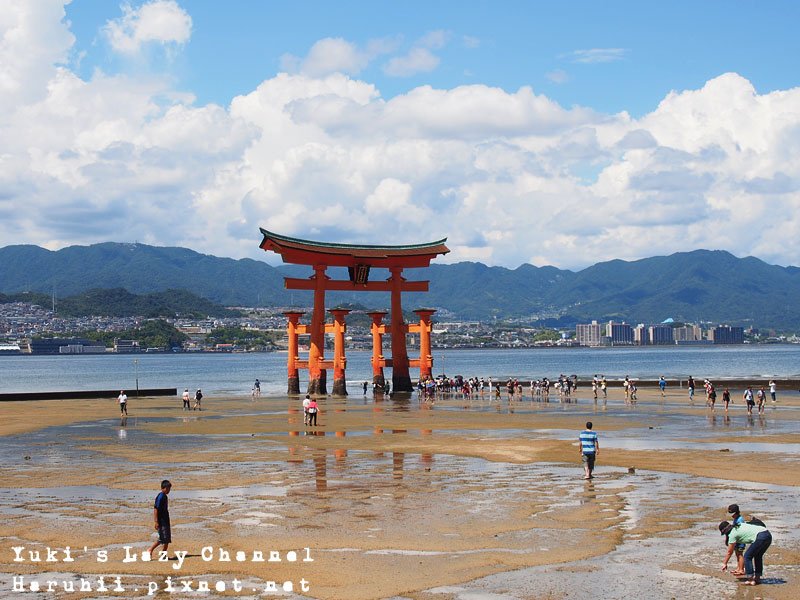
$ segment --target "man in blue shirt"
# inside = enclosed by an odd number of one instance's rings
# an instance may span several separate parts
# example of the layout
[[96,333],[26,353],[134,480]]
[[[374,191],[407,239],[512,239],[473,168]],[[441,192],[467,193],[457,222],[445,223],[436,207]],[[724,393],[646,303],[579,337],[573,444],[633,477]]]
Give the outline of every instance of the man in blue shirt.
[[155,499],[153,512],[154,520],[154,527],[158,534],[158,539],[150,548],[148,553],[152,555],[154,551],[159,545],[163,545],[163,551],[166,552],[171,541],[171,532],[170,519],[168,507],[168,495],[171,490],[171,482],[165,479],[161,483],[161,490]]
[[584,467],[585,473],[584,479],[592,479],[592,473],[594,468],[596,456],[599,452],[599,445],[597,433],[592,430],[593,425],[591,421],[586,423],[586,429],[580,433],[579,437],[580,443],[580,450]]

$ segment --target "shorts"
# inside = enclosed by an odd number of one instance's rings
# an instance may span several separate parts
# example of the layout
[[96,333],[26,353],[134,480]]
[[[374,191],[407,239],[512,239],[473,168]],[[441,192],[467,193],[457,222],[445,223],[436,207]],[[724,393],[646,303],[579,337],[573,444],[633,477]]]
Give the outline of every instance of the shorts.
[[171,529],[170,525],[159,525],[158,530],[158,534],[159,544],[167,544],[171,543]]
[[587,464],[587,465],[590,470],[594,469],[595,463],[595,457],[596,459],[595,453],[582,453],[582,459],[583,463]]
[[746,544],[741,543],[743,544],[736,544],[735,546],[735,550],[738,552],[744,552],[746,545]]

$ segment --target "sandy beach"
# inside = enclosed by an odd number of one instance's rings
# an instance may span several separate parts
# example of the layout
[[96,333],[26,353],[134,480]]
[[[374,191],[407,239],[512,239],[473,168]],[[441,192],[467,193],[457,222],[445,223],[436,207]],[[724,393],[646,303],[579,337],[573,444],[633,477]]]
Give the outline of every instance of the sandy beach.
[[[114,400],[11,402],[0,404],[0,476],[1,596],[12,593],[12,576],[64,582],[94,575],[121,576],[124,597],[146,596],[149,581],[226,581],[226,595],[257,598],[268,581],[294,582],[295,591],[279,595],[328,599],[411,598],[415,599],[637,597],[657,598],[692,597],[798,598],[800,474],[800,394],[785,393],[760,416],[747,417],[737,389],[730,411],[707,409],[698,393],[692,406],[684,391],[641,390],[636,406],[624,405],[622,389],[610,389],[608,403],[594,402],[584,386],[573,402],[503,401],[448,399],[422,405],[417,399],[360,397],[322,399],[318,428],[305,428],[298,398],[205,398],[203,412],[182,412],[180,398],[131,398],[128,419],[122,424]],[[765,584],[750,590],[719,569],[725,550],[716,528],[731,501],[764,520],[776,538],[765,559]],[[126,553],[147,550],[152,534],[152,505],[160,479],[167,477],[175,484],[170,497],[174,544],[169,549],[186,552],[183,562],[121,562]],[[588,420],[594,421],[601,447],[595,480],[583,481],[576,435]],[[71,547],[77,551],[74,562],[15,562],[12,547],[31,549]],[[253,562],[257,551],[283,555],[281,562]],[[218,561],[218,549],[244,553],[243,560]],[[62,591],[52,597],[99,597],[98,593]],[[289,551],[313,558],[313,562],[286,560]],[[241,593],[230,590],[232,580],[243,582]],[[106,550],[108,562],[97,562],[97,551]],[[297,591],[302,578],[309,591]]]

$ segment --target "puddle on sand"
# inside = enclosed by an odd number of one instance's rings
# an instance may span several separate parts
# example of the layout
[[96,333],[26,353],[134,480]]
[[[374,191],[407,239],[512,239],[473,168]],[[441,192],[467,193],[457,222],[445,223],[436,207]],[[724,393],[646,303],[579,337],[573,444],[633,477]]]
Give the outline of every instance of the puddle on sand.
[[[677,525],[652,537],[642,538],[640,534],[624,536],[622,544],[608,554],[583,561],[526,568],[483,577],[461,585],[435,587],[424,592],[434,598],[439,595],[458,600],[497,598],[512,600],[555,597],[585,598],[600,597],[610,600],[644,597],[655,600],[681,598],[736,598],[741,588],[730,575],[717,576],[725,548],[716,529],[717,520],[712,516],[710,522],[688,527]],[[586,496],[591,500],[593,494],[613,490],[625,499],[623,530],[628,532],[644,526],[648,518],[662,511],[667,519],[681,520],[681,514],[675,514],[676,503],[693,512],[715,511],[721,520],[729,503],[738,502],[745,513],[754,513],[764,520],[783,548],[797,548],[800,543],[800,517],[795,508],[800,502],[800,490],[794,487],[751,483],[747,485],[726,481],[657,472],[642,471],[635,476],[604,481],[604,473],[586,486],[593,492]],[[770,565],[769,552],[765,557],[765,579],[780,584],[792,579],[793,566]],[[766,584],[760,593],[770,597]],[[688,572],[699,569],[710,574]],[[555,475],[563,468],[552,467]],[[762,502],[765,496],[769,496],[769,504]]]
[[[695,566],[716,573],[724,550],[714,523],[724,517],[724,507],[732,501],[765,520],[782,548],[800,548],[799,489],[643,471],[628,476],[624,470],[600,467],[595,481],[580,481],[580,466],[566,467],[540,463],[516,465],[455,456],[346,450],[343,454],[304,446],[299,437],[295,447],[298,460],[230,462],[194,465],[171,463],[171,471],[205,476],[210,485],[238,481],[239,476],[254,476],[267,483],[210,490],[175,490],[176,507],[183,501],[226,501],[225,509],[199,522],[176,527],[179,532],[202,537],[208,525],[235,524],[244,530],[268,525],[270,534],[296,533],[305,514],[314,514],[320,531],[347,531],[348,546],[360,545],[365,561],[389,551],[391,560],[417,556],[422,560],[459,559],[452,551],[443,556],[425,543],[434,534],[454,540],[453,518],[469,524],[485,524],[524,503],[546,505],[538,509],[544,519],[596,502],[599,515],[622,533],[623,542],[616,550],[602,557],[572,563],[522,569],[446,588],[431,588],[430,594],[450,593],[457,598],[513,598],[553,596],[596,597],[599,588],[603,598],[641,597],[641,589],[653,590],[652,598],[685,597],[688,588],[694,597],[728,597],[731,593],[731,580],[682,572],[680,564]],[[93,453],[83,447],[95,442],[75,440],[86,435],[117,443],[119,421],[106,420],[76,428],[56,427],[26,435],[0,439],[0,464],[11,466],[46,463],[79,469],[81,464],[131,470],[132,461]],[[126,504],[145,515],[152,505],[153,491],[104,488],[100,486],[68,486],[64,487],[0,489],[0,513],[7,515],[27,501],[30,514],[57,522],[78,505],[85,507],[87,498],[104,508]],[[641,428],[602,433],[601,442],[667,444],[688,436],[698,440],[722,433],[702,417],[675,415],[652,430]],[[190,449],[206,452],[238,450],[235,436],[177,436],[147,432],[129,421],[126,440],[118,442],[136,447]],[[559,549],[578,534],[567,529],[541,530],[534,515],[529,529],[505,536],[496,552],[528,552],[545,553]],[[675,522],[675,528],[646,539],[646,528],[656,515],[662,515],[661,522]],[[393,551],[391,543],[413,526],[422,532],[417,542]],[[686,526],[698,514],[720,514],[701,526]],[[518,437],[519,430],[507,429],[500,432],[477,432],[488,437]],[[552,429],[544,434],[574,440],[576,431]],[[103,532],[116,524],[100,515],[96,526]],[[379,537],[378,545],[366,546],[360,536]],[[767,555],[767,576],[784,573],[770,565]],[[786,425],[767,421],[770,434]],[[588,406],[569,405],[575,416]],[[489,552],[479,549],[459,551],[461,555]],[[32,455],[32,463],[22,462],[22,452]],[[791,445],[769,444],[784,452]],[[619,497],[623,509],[607,501]],[[470,536],[466,526],[458,543]],[[189,502],[182,508],[189,514],[193,503]],[[374,435],[371,429],[359,435]]]
[[[62,486],[61,487],[14,489],[0,489],[0,511],[6,511],[2,504],[3,500],[10,497],[15,503],[23,502],[28,503],[45,501],[72,502],[84,503],[88,499],[97,502],[113,501],[117,502],[126,501],[134,503],[148,502],[152,500],[153,494],[152,490],[130,490],[111,488],[100,486]],[[234,497],[273,496],[286,496],[287,488],[278,486],[258,484],[244,487],[232,487],[206,490],[188,489],[180,489],[179,494],[181,498],[200,500],[222,500]]]

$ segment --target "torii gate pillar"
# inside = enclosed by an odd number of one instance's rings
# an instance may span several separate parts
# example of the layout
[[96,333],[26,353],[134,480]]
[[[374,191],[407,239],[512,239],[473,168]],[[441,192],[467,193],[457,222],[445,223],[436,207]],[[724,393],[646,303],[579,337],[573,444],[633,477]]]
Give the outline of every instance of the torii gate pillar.
[[316,264],[314,268],[314,304],[310,329],[310,341],[308,365],[309,374],[308,393],[314,395],[327,395],[327,371],[321,367],[324,357],[325,323],[325,293],[327,276],[325,275],[326,265]]
[[408,328],[412,331],[418,331],[420,336],[420,345],[419,374],[420,380],[425,380],[432,377],[433,359],[431,352],[431,333],[432,329],[431,320],[432,315],[436,312],[434,309],[418,309],[413,312],[418,315],[420,319],[419,324]]
[[382,324],[382,320],[387,315],[386,311],[374,311],[367,314],[372,320],[371,328],[372,340],[372,353],[373,385],[380,387],[382,391],[385,387],[385,380],[383,368],[385,364],[385,359],[382,348],[382,339],[385,332],[385,325]]
[[334,324],[325,327],[334,334],[334,355],[333,362],[334,376],[332,394],[336,396],[347,396],[345,368],[346,369],[345,344],[344,335],[346,331],[345,317],[351,311],[348,309],[342,309],[338,308],[328,310],[334,316]]
[[405,280],[402,276],[403,267],[390,267],[391,299],[391,318],[392,372],[392,390],[396,392],[412,392],[413,388],[409,373],[409,363],[406,342],[407,327],[403,318],[401,298],[402,285]]
[[298,335],[301,333],[306,333],[306,326],[298,324],[300,317],[305,313],[301,311],[288,311],[283,313],[288,319],[287,331],[288,343],[287,369],[288,373],[288,386],[287,393],[291,395],[300,395],[298,364],[299,359],[298,352]]

